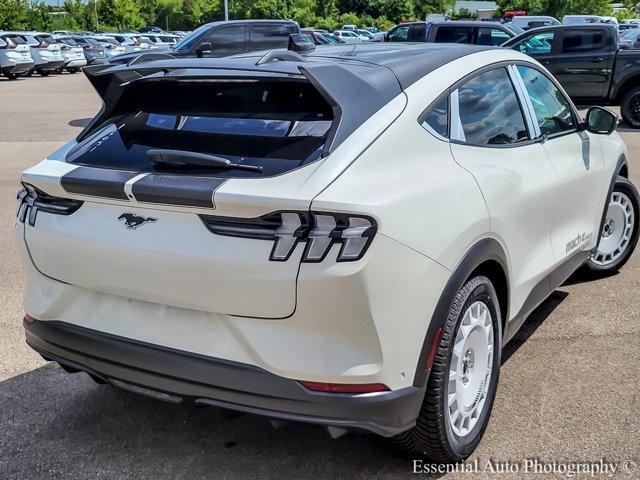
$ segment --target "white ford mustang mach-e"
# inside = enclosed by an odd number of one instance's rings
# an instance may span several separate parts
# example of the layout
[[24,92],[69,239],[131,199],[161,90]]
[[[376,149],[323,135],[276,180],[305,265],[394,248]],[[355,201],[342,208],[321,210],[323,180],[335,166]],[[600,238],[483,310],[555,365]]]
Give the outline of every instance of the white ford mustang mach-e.
[[617,117],[602,108],[591,108],[584,122],[557,82],[537,62],[514,51],[462,45],[420,44],[360,44],[308,52],[276,51],[219,59],[156,60],[137,65],[88,67],[88,76],[105,105],[79,137],[23,173],[15,231],[28,279],[24,323],[28,345],[70,371],[87,371],[94,379],[170,402],[192,402],[323,425],[335,436],[349,429],[364,429],[393,439],[408,450],[442,462],[467,458],[481,439],[492,408],[503,348],[536,306],[579,267],[600,275],[617,271],[631,255],[638,237],[638,193],[629,180],[625,145],[615,131]]

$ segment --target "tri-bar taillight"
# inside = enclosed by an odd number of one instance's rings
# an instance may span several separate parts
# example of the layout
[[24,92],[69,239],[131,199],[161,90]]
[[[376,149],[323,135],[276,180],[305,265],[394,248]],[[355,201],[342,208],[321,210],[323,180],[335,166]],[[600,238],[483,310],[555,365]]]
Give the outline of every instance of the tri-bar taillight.
[[321,212],[285,212],[276,212],[257,218],[237,218],[201,215],[201,217],[206,227],[215,234],[269,240],[274,242],[270,257],[270,261],[287,261],[298,244],[302,242],[306,244],[302,258],[303,262],[322,262],[335,244],[341,245],[337,258],[337,262],[355,261],[362,258],[372,241],[377,230],[377,225],[374,219],[368,216]]

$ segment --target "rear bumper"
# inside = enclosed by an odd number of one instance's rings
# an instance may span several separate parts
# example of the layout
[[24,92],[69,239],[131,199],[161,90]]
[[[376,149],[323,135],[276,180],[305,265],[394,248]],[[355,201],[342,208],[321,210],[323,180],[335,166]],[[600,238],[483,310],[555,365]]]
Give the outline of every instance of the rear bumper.
[[12,65],[3,67],[0,69],[2,74],[20,74],[25,73],[34,67],[34,62],[29,62],[25,63],[19,63]]
[[177,403],[188,402],[204,405],[210,405],[282,419],[350,429],[362,429],[387,437],[395,435],[414,426],[424,395],[424,388],[411,386],[388,392],[355,395],[311,392],[296,381],[275,375],[255,366],[223,360],[132,340],[63,322],[24,320],[26,342],[46,359],[55,361],[72,370],[84,371],[125,389]]
[[66,60],[65,63],[65,67],[68,68],[80,67],[85,66],[87,65],[87,61],[84,57],[80,59],[76,59]]
[[36,68],[37,71],[54,71],[64,66],[64,61],[60,60],[62,61],[53,61],[37,64],[35,68]]

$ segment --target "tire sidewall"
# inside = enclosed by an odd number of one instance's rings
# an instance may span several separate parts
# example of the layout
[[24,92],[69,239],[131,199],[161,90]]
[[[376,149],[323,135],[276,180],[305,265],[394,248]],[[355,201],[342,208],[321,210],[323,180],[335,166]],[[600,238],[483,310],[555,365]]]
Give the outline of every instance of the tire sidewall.
[[468,457],[478,445],[486,428],[492,409],[498,382],[501,359],[502,327],[500,307],[495,289],[487,277],[476,277],[465,285],[462,290],[470,283],[477,280],[481,282],[468,293],[460,309],[453,306],[450,315],[457,314],[457,320],[451,338],[452,339],[447,358],[444,385],[441,395],[441,401],[444,409],[448,409],[448,389],[449,373],[453,351],[453,345],[462,321],[464,314],[473,303],[479,301],[484,302],[492,316],[494,333],[494,345],[492,375],[487,393],[487,402],[480,417],[473,430],[466,437],[459,437],[452,430],[448,417],[448,412],[443,411],[442,419],[449,446],[454,454],[461,459]]
[[[631,182],[620,177],[616,180],[612,193],[617,192],[623,193],[630,199],[634,213],[634,225],[630,241],[623,255],[610,264],[604,266],[593,262],[591,258],[588,261],[588,266],[591,270],[604,273],[616,273],[626,262],[632,254],[637,244],[640,224],[640,198],[636,189]],[[611,198],[609,195],[604,209],[608,209]],[[598,233],[602,236],[602,231]]]
[[635,97],[640,96],[640,86],[631,90],[625,95],[621,104],[621,114],[625,122],[626,123],[634,128],[640,128],[640,119],[636,120],[633,117],[631,113],[631,104]]

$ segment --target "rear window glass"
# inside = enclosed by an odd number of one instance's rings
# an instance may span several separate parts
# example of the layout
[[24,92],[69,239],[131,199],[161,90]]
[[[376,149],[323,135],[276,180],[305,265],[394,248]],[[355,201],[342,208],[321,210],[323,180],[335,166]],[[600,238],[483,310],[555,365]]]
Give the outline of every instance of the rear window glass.
[[[82,142],[67,157],[67,162],[90,166],[148,172],[162,171],[225,177],[276,175],[319,159],[326,139],[333,123],[333,112],[322,96],[307,81],[203,80],[178,80],[144,81],[131,85],[118,104],[118,111],[103,129]],[[228,159],[235,163],[263,167],[262,174],[246,170],[228,170],[189,166],[155,166],[146,158],[149,149],[179,150],[218,156]]]
[[449,97],[448,95],[441,100],[429,110],[427,111],[422,120],[422,126],[429,131],[441,137],[446,138],[448,137],[448,127],[449,105]]

